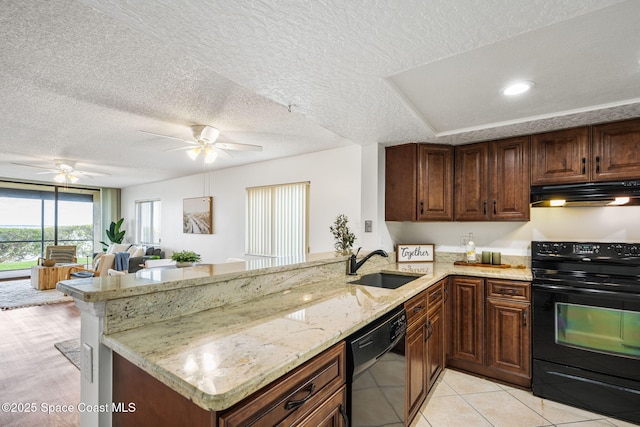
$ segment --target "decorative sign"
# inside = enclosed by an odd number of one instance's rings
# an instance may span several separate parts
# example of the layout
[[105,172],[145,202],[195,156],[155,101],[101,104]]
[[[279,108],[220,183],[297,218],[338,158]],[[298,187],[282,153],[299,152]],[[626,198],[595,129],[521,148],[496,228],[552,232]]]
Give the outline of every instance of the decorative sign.
[[212,197],[189,198],[183,200],[183,233],[192,234],[212,234]]
[[434,262],[434,244],[399,244],[396,246],[397,262]]

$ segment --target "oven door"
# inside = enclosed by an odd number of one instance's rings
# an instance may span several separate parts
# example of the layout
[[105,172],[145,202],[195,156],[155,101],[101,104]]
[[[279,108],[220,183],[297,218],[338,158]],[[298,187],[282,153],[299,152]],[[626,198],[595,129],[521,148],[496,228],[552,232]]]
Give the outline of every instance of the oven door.
[[640,295],[579,288],[555,284],[533,283],[533,358],[592,371],[603,374],[640,381]]
[[540,284],[533,281],[533,337],[532,390],[534,395],[636,423],[640,423],[640,297],[636,294],[608,292],[591,289],[576,289],[569,286]]

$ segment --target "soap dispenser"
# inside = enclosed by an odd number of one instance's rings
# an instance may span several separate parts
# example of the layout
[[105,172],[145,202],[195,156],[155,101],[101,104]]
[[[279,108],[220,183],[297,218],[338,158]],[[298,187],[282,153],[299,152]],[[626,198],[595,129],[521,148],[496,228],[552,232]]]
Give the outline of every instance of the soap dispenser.
[[475,263],[476,261],[476,247],[475,243],[473,239],[473,233],[469,233],[469,236],[466,247],[467,261],[469,263]]

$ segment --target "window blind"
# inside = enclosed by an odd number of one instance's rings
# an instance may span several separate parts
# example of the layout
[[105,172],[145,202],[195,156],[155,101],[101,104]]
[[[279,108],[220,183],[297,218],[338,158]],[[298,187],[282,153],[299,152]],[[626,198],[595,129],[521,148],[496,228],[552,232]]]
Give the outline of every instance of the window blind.
[[246,252],[250,255],[279,257],[288,256],[302,256],[306,254],[308,238],[308,194],[309,182],[297,183],[272,186],[247,188],[246,243]]

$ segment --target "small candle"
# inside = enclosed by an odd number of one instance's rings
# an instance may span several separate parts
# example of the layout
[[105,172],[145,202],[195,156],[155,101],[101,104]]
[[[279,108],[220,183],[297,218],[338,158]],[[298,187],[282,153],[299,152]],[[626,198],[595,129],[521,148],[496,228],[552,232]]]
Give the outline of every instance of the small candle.
[[482,263],[483,264],[491,264],[491,252],[487,251],[482,251],[482,257],[481,255]]
[[491,257],[491,263],[494,265],[500,265],[501,263],[501,253],[499,252],[492,252]]

